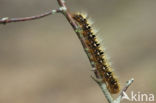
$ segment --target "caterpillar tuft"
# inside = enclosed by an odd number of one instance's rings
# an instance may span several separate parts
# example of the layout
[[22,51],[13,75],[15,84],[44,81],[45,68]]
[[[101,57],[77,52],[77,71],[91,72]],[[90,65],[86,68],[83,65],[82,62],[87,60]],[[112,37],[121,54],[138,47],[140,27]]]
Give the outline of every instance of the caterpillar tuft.
[[115,94],[119,92],[120,91],[120,87],[118,81],[116,77],[112,71],[111,65],[110,64],[106,58],[106,55],[97,37],[97,31],[98,33],[97,28],[96,30],[93,26],[92,27],[93,23],[89,17],[89,21],[87,18],[87,14],[83,13],[82,14],[80,13],[75,13],[74,15],[73,13],[73,18],[79,26],[81,30],[82,34],[81,32],[82,35],[85,39],[85,44],[87,44],[88,50],[89,52],[92,56],[92,58],[91,58],[95,65],[96,71],[98,71],[99,74],[102,79],[102,80],[106,85],[110,93]]

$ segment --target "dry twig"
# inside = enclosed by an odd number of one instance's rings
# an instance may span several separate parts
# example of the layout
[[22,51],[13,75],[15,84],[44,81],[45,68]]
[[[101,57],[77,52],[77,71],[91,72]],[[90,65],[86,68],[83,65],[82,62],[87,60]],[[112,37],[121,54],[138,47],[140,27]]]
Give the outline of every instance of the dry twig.
[[65,0],[57,0],[60,7],[59,9],[48,11],[50,12],[46,12],[42,14],[35,16],[20,18],[12,18],[10,19],[7,17],[0,19],[0,24],[4,24],[14,22],[26,21],[33,20],[45,17],[46,16],[48,16],[52,14],[58,13],[62,13],[66,18],[73,28],[79,39],[80,40],[84,50],[87,55],[89,60],[92,67],[92,71],[93,69],[96,77],[92,77],[92,78],[100,87],[105,96],[109,103],[120,103],[121,99],[122,101],[123,94],[133,82],[135,80],[133,79],[132,79],[127,82],[125,87],[124,88],[121,92],[117,99],[114,100],[111,95],[111,94],[108,90],[105,83],[101,82],[99,77],[100,77],[97,72],[98,71],[94,71],[96,70],[95,65],[91,59],[88,49],[87,45],[85,43],[85,39],[80,35],[82,35],[80,31],[79,31],[80,29],[78,25],[77,25],[75,21],[72,17],[72,15],[69,11],[65,3]]
[[27,17],[19,18],[13,18],[5,17],[0,19],[0,24],[5,24],[14,22],[18,22],[27,21],[39,19],[50,15],[53,14],[60,12],[60,10],[58,9],[56,10],[52,10],[39,15]]

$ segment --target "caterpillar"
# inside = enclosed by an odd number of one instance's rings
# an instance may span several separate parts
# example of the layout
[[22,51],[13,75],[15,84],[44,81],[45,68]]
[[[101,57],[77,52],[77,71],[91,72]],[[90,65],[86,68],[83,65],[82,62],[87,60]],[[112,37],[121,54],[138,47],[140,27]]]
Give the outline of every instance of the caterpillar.
[[87,16],[80,13],[75,13],[74,15],[73,13],[73,18],[77,24],[80,28],[82,33],[81,33],[82,35],[85,39],[85,44],[87,45],[88,49],[88,51],[92,57],[91,59],[94,63],[95,64],[96,72],[97,70],[99,74],[101,79],[102,79],[102,83],[103,81],[106,85],[108,89],[111,94],[115,94],[119,92],[120,91],[120,87],[118,81],[114,75],[112,71],[112,69],[107,60],[105,55],[104,50],[101,49],[101,45],[98,40],[95,32],[94,32],[92,27],[90,23],[88,22],[87,17]]

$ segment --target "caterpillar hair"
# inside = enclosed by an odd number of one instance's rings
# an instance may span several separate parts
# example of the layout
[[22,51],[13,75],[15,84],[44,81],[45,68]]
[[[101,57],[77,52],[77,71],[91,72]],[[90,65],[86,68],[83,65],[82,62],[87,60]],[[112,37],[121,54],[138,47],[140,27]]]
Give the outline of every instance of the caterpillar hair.
[[97,36],[96,32],[97,33],[96,29],[93,29],[92,25],[93,23],[89,18],[89,22],[86,14],[76,13],[74,15],[73,13],[73,18],[79,26],[81,30],[82,34],[82,35],[85,39],[85,42],[89,50],[88,50],[89,52],[92,56],[92,58],[91,58],[95,65],[96,71],[98,71],[98,72],[100,76],[101,79],[102,77],[102,83],[103,81],[106,85],[110,93],[115,94],[119,92],[120,91],[120,87],[118,81],[114,75],[113,71],[112,73],[112,69],[110,65],[110,64],[106,58],[104,51],[102,48],[102,47],[99,41],[98,40]]

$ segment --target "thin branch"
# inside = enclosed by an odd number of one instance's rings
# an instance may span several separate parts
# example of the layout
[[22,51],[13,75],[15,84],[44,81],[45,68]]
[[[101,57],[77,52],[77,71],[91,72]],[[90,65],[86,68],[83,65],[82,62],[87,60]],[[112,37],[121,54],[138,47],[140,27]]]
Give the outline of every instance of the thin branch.
[[133,79],[128,82],[125,87],[122,91],[118,98],[115,100],[114,101],[110,93],[107,88],[106,84],[98,80],[99,78],[97,77],[101,77],[98,75],[100,74],[96,72],[96,70],[94,62],[91,58],[92,58],[90,54],[89,53],[87,44],[85,44],[85,40],[81,33],[79,26],[75,23],[75,20],[73,20],[72,15],[69,11],[66,5],[64,0],[57,0],[59,5],[60,5],[63,15],[64,15],[73,28],[79,39],[80,40],[84,50],[85,51],[87,55],[89,60],[90,60],[90,63],[92,67],[92,71],[93,69],[96,77],[97,78],[92,77],[100,87],[105,96],[109,103],[120,103],[121,100],[123,95],[123,91],[124,93],[132,83],[133,81]]
[[98,79],[92,76],[91,77],[100,87],[106,98],[109,103],[112,103],[113,101],[113,99],[110,93],[107,88],[105,83],[103,83],[101,79]]
[[122,97],[123,97],[125,92],[126,92],[129,86],[133,83],[134,79],[133,78],[128,81],[127,82],[125,86],[118,97],[119,98],[117,98],[112,102],[115,103],[120,103],[122,99]]
[[55,10],[49,11],[39,15],[35,16],[20,18],[12,18],[10,19],[7,17],[0,19],[0,24],[4,24],[14,22],[27,21],[32,20],[39,19],[52,14],[58,13],[62,13],[66,18],[71,25],[78,37],[81,42],[82,45],[84,50],[87,55],[89,60],[92,67],[93,72],[94,71],[96,78],[92,77],[92,78],[100,87],[105,96],[109,103],[120,103],[121,100],[124,94],[130,85],[133,83],[134,79],[129,80],[124,88],[121,92],[118,98],[114,100],[111,95],[107,88],[106,84],[101,81],[100,80],[100,76],[98,72],[99,71],[96,71],[95,63],[94,62],[91,58],[92,58],[92,54],[91,56],[88,50],[90,50],[87,48],[89,48],[85,42],[85,38],[81,35],[83,35],[80,28],[76,23],[72,16],[72,15],[69,11],[67,7],[66,8],[65,0],[57,0],[59,5],[60,5],[60,8]]
[[126,91],[131,84],[133,83],[134,79],[132,78],[131,80],[127,81],[126,85],[125,86],[118,97],[118,99],[117,97],[114,101],[110,93],[107,88],[105,83],[101,82],[101,80],[96,78],[92,76],[91,77],[100,87],[106,98],[109,103],[120,103],[124,94],[125,91],[126,93]]
[[126,92],[126,91],[133,82],[134,80],[134,78],[130,79],[132,80],[127,81],[126,85],[121,92],[120,95],[122,97],[124,92]]
[[46,12],[45,13],[34,16],[27,17],[19,18],[10,18],[10,19],[7,17],[3,17],[5,18],[0,19],[0,24],[5,24],[13,22],[17,22],[26,21],[39,19],[50,15],[53,14],[60,12],[60,9],[56,10],[53,10]]
[[88,50],[88,47],[86,43],[85,45],[85,38],[80,35],[82,35],[84,34],[81,34],[80,29],[80,28],[76,23],[74,19],[73,20],[72,15],[66,6],[65,1],[66,0],[57,0],[58,2],[58,3],[63,10],[62,9],[63,13],[62,11],[63,14],[71,25],[78,37],[82,45],[84,50],[87,55],[89,60],[92,67],[92,71],[93,69],[95,74],[97,76],[95,77],[100,77],[96,71],[95,70],[95,65],[94,61],[91,60],[92,57],[91,56]]

